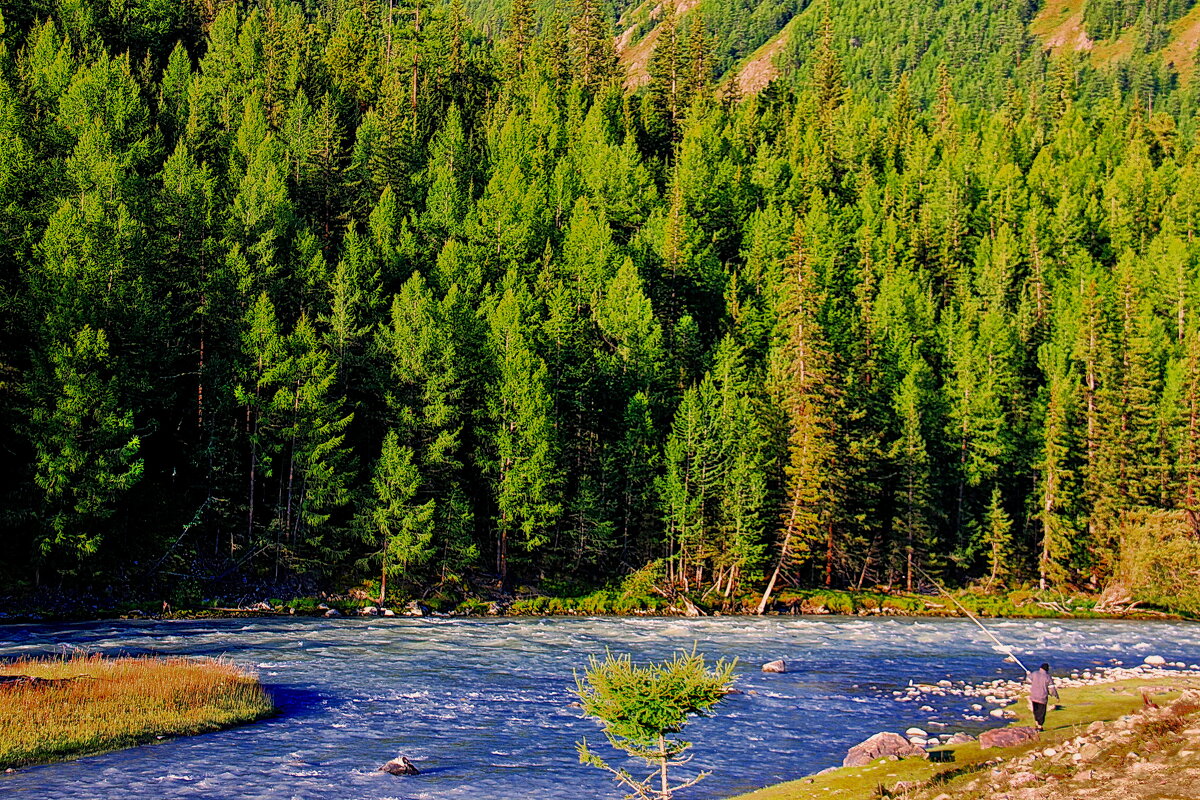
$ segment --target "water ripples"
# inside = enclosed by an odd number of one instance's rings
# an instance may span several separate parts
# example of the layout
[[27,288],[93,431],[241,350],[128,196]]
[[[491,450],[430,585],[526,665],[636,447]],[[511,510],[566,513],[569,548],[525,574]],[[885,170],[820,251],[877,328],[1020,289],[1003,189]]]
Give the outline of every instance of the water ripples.
[[[695,722],[686,732],[696,746],[695,766],[715,771],[687,797],[712,798],[807,774],[839,762],[847,747],[880,730],[932,725],[939,730],[978,730],[984,725],[963,720],[971,702],[961,697],[928,697],[927,712],[890,694],[910,682],[979,681],[1018,675],[966,619],[732,618],[690,620],[641,618],[481,620],[284,619],[24,625],[0,627],[0,658],[57,653],[72,647],[107,653],[223,655],[259,672],[281,708],[280,716],[249,726],[0,776],[0,796],[20,798],[168,798],[321,800],[448,800],[463,798],[571,800],[622,796],[602,773],[579,765],[573,743],[583,736],[602,743],[599,727],[572,708],[575,672],[608,649],[656,661],[694,646],[711,658],[739,658],[738,693],[719,707],[717,717]],[[1191,663],[1200,658],[1200,626],[1183,623],[1062,621],[994,622],[997,634],[1019,655],[1049,660],[1058,672],[1120,661],[1137,664],[1150,652]],[[423,775],[400,779],[374,770],[400,751],[417,763]],[[788,660],[788,674],[763,675],[759,665],[779,657]]]

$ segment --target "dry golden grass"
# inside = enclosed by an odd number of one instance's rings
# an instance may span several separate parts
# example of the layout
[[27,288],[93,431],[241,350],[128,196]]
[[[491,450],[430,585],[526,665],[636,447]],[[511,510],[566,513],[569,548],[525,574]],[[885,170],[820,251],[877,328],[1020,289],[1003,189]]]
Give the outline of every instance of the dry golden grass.
[[[158,738],[213,731],[270,715],[275,707],[257,679],[225,660],[174,658],[109,658],[94,655],[51,659],[23,660],[0,664],[0,769],[61,760],[141,744]],[[25,676],[22,680],[3,680],[13,676]]]

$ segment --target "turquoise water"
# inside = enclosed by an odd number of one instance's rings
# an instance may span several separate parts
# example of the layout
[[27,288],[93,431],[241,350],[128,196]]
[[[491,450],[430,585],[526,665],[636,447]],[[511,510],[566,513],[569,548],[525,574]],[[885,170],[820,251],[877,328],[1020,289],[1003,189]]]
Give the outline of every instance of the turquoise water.
[[[226,656],[258,672],[283,710],[278,717],[241,728],[0,775],[0,798],[282,798],[523,800],[527,798],[586,800],[624,795],[602,772],[579,765],[573,743],[583,736],[603,745],[598,726],[572,707],[573,672],[607,649],[658,660],[694,644],[709,657],[739,658],[736,694],[685,731],[698,753],[692,765],[715,773],[680,798],[713,798],[804,775],[839,763],[847,748],[873,733],[942,721],[948,730],[977,731],[984,723],[965,721],[963,697],[930,697],[931,713],[895,699],[891,692],[909,682],[972,681],[1021,676],[967,620],[821,617],[727,617],[696,619],[264,619],[0,626],[0,658],[84,649],[88,651]],[[1191,664],[1200,659],[1200,625],[1169,622],[1005,621],[991,627],[1025,662],[1049,660],[1057,672],[1115,663],[1136,664],[1152,653]],[[410,757],[424,774],[394,778],[375,769],[398,752]],[[790,671],[782,676],[762,674],[761,663],[786,658]]]

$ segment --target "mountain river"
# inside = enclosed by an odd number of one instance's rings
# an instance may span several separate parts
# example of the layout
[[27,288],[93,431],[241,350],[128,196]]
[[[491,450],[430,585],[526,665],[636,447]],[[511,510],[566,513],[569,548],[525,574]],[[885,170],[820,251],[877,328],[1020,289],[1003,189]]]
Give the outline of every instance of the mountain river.
[[[977,681],[1020,676],[968,620],[958,619],[811,617],[724,617],[682,620],[677,618],[427,619],[384,618],[94,622],[77,625],[0,625],[0,658],[52,654],[80,647],[90,652],[224,656],[258,672],[282,711],[277,717],[239,728],[0,775],[0,797],[44,800],[167,798],[318,800],[454,800],[590,800],[624,795],[605,773],[579,764],[573,744],[584,735],[604,755],[611,754],[597,725],[572,707],[575,672],[606,650],[659,660],[694,645],[709,658],[738,658],[737,693],[718,706],[716,716],[695,721],[683,732],[695,745],[695,766],[715,773],[680,798],[717,798],[838,765],[847,748],[878,731],[945,723],[938,731],[980,731],[988,723],[966,719],[971,699],[931,696],[932,713],[894,699],[892,691],[913,682]],[[1028,664],[1048,660],[1056,673],[1111,664],[1135,665],[1152,653],[1191,664],[1200,659],[1200,626],[1189,622],[995,621],[989,627]],[[423,772],[416,777],[392,777],[375,769],[398,752],[409,756]],[[762,674],[761,663],[786,658],[787,674]]]

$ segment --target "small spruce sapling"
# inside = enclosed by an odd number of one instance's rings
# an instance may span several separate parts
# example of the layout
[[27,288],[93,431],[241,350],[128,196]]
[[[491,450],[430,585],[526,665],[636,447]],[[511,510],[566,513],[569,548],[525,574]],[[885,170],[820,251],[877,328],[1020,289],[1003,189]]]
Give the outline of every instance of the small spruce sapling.
[[670,800],[676,791],[696,784],[711,773],[701,772],[690,779],[672,786],[668,775],[669,769],[687,764],[693,756],[682,756],[692,743],[668,737],[682,730],[692,715],[704,716],[730,692],[735,662],[718,661],[711,670],[706,668],[703,657],[694,650],[690,653],[679,653],[672,660],[659,664],[635,665],[629,655],[615,656],[608,652],[603,662],[593,656],[583,679],[576,676],[577,692],[585,714],[600,720],[607,739],[614,748],[644,760],[655,769],[645,779],[639,780],[624,769],[610,765],[588,747],[586,739],[576,743],[581,763],[609,771],[621,785],[633,791],[626,797],[647,800]]

